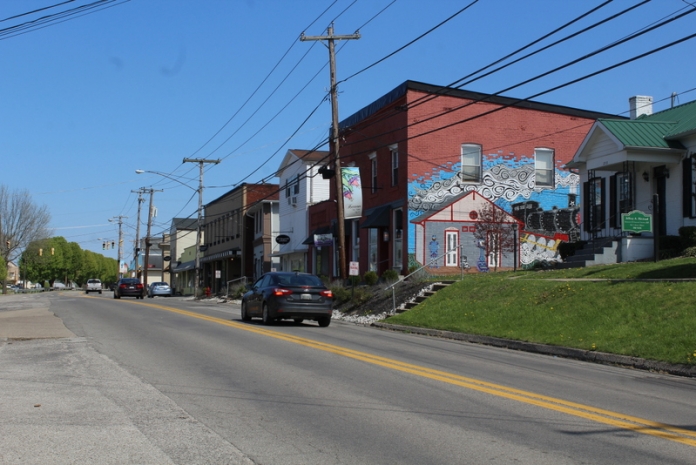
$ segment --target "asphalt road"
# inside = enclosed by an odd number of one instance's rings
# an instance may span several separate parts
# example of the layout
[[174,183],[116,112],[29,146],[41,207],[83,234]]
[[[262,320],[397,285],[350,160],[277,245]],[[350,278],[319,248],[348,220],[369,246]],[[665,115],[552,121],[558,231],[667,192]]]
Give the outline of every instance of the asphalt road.
[[[112,300],[109,292],[99,296],[67,292],[41,297],[75,337],[46,341],[13,342],[0,347],[0,389],[28,404],[45,394],[52,400],[18,410],[4,395],[0,403],[3,417],[13,419],[0,427],[0,463],[50,463],[34,459],[27,435],[36,426],[36,450],[49,448],[46,431],[72,438],[81,433],[102,434],[103,442],[76,439],[75,448],[65,445],[51,463],[246,463],[269,464],[456,464],[477,463],[564,464],[692,464],[696,455],[696,380],[371,328],[336,322],[324,329],[315,324],[262,326],[259,322],[241,323],[236,305],[194,302],[178,299]],[[50,407],[67,384],[71,395],[86,398],[84,407],[73,400],[35,424],[30,418]],[[103,444],[104,460],[89,460],[81,453],[100,454],[99,444]],[[2,462],[6,450],[27,460]]]

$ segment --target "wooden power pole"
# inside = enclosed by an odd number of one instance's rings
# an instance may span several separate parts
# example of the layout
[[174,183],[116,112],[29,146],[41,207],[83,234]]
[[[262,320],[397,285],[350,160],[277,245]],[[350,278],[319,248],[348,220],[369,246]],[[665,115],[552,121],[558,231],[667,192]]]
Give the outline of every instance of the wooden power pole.
[[349,35],[334,35],[333,23],[327,28],[328,36],[306,36],[302,33],[300,39],[302,41],[328,41],[330,68],[332,115],[332,136],[334,151],[335,189],[337,206],[338,240],[339,274],[343,281],[347,278],[346,254],[345,249],[345,229],[343,195],[342,175],[339,151],[339,137],[338,96],[336,78],[335,47],[333,43],[337,40],[348,40],[361,38],[359,32]]

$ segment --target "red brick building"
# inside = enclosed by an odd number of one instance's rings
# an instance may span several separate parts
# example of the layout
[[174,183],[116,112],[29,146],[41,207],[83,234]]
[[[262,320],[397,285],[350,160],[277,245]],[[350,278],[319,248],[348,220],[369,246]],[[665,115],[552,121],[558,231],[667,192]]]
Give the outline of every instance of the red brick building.
[[[361,171],[363,217],[346,221],[346,262],[359,261],[360,275],[371,269],[381,275],[388,268],[407,275],[409,267],[426,265],[439,267],[439,272],[458,272],[466,260],[462,252],[472,246],[480,248],[485,259],[508,268],[514,262],[526,267],[540,260],[560,260],[557,249],[559,242],[576,240],[579,235],[577,220],[579,206],[578,175],[562,168],[570,161],[595,120],[612,115],[560,106],[407,81],[340,123],[341,137],[340,155],[342,167],[355,166]],[[491,256],[489,244],[472,244],[472,238],[451,222],[443,223],[441,229],[430,227],[428,241],[415,239],[420,232],[411,220],[441,209],[474,190],[517,218],[521,226],[518,249],[507,256]],[[335,191],[331,188],[331,201],[309,208],[310,231],[336,229]],[[321,263],[320,273],[337,277],[335,246],[328,253],[323,246],[321,251],[314,251],[314,264]],[[425,254],[422,248],[426,242],[430,250]],[[423,264],[423,256],[433,257]]]

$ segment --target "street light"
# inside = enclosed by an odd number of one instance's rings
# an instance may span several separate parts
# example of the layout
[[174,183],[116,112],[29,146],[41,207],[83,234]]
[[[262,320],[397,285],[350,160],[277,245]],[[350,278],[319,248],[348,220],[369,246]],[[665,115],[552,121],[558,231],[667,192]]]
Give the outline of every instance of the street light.
[[149,173],[155,174],[177,182],[189,188],[190,189],[198,192],[198,211],[196,244],[194,288],[194,298],[198,297],[198,293],[200,277],[200,256],[202,216],[203,188],[203,167],[205,163],[209,163],[218,164],[222,160],[192,159],[184,158],[183,163],[190,162],[198,163],[200,168],[199,181],[199,186],[197,190],[179,180],[167,174],[155,171],[141,170],[136,170],[136,174]]

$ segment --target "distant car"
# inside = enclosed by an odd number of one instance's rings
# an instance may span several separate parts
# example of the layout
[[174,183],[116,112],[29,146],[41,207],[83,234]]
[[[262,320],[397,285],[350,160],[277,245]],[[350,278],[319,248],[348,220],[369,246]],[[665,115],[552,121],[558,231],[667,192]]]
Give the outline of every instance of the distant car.
[[284,319],[292,319],[299,324],[306,319],[316,320],[321,327],[328,327],[331,321],[332,309],[334,301],[332,291],[325,286],[319,277],[308,273],[288,272],[271,272],[265,274],[253,284],[248,286],[249,290],[242,296],[241,315],[243,321],[249,321],[254,317],[261,317],[264,324],[272,324],[275,320]]
[[155,282],[150,284],[148,290],[148,297],[153,298],[156,296],[162,296],[169,297],[173,295],[172,290],[168,283],[164,282]]
[[121,278],[116,284],[114,291],[114,299],[119,299],[122,297],[134,297],[137,299],[143,299],[145,294],[145,290],[143,285],[138,278]]
[[102,282],[98,279],[88,279],[85,286],[85,293],[88,294],[91,292],[97,292],[102,295]]
[[66,289],[66,285],[64,283],[60,282],[54,282],[52,288],[54,290],[64,290]]

